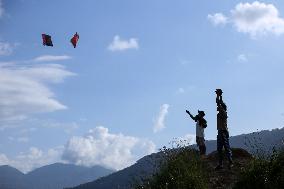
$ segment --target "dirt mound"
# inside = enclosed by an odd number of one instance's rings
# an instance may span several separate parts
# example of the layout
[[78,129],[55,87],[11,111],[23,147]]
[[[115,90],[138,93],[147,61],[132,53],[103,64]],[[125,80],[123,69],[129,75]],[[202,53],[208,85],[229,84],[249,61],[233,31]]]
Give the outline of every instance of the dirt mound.
[[[252,155],[250,153],[243,149],[239,148],[233,148],[232,151],[233,158],[240,159],[244,158],[245,159],[251,159],[252,157]],[[218,161],[218,153],[219,152],[215,151],[213,152],[209,154],[208,154],[206,159],[210,160],[211,161]],[[225,154],[225,153],[223,150],[224,159],[226,159]]]
[[218,155],[217,151],[215,151],[209,154],[204,160],[205,169],[208,171],[209,187],[211,189],[227,189],[232,188],[234,184],[237,180],[243,168],[252,160],[252,156],[246,150],[238,148],[234,148],[232,149],[233,159],[234,165],[232,169],[228,169],[228,162],[225,156],[225,153],[223,153],[224,157],[224,169],[223,169],[216,171],[215,168],[218,164]]

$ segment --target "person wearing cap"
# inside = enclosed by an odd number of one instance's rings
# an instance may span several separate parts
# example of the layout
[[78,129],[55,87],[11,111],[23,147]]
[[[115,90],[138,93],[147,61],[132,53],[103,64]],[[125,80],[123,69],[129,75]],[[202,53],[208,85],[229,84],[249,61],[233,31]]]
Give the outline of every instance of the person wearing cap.
[[204,156],[206,153],[206,149],[204,133],[204,128],[208,127],[207,126],[207,122],[204,118],[205,114],[204,111],[199,111],[198,109],[198,114],[195,116],[193,116],[187,109],[186,112],[196,123],[196,141],[198,148],[199,146],[200,155]]
[[214,169],[218,170],[223,168],[223,156],[222,152],[224,146],[225,150],[229,163],[229,169],[231,169],[233,165],[232,157],[232,153],[229,142],[229,134],[227,124],[227,117],[228,119],[227,112],[227,107],[222,98],[222,93],[223,93],[221,89],[216,89],[215,93],[217,94],[216,100],[217,106],[217,112],[218,110],[217,119],[217,128],[218,132],[217,139],[217,144],[218,158],[219,162],[217,167]]

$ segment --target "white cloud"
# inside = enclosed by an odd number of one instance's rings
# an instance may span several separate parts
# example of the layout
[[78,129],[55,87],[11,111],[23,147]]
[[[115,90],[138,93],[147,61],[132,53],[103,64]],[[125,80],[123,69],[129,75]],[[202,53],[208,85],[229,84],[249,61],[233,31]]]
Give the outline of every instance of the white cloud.
[[[13,51],[14,47],[15,46],[11,44],[6,42],[1,42],[0,40],[0,56],[6,55],[6,56],[11,54]],[[0,8],[0,15],[1,13],[1,6]],[[1,0],[0,2],[1,4]]]
[[124,40],[119,37],[121,36],[116,35],[113,40],[111,44],[108,47],[109,50],[112,51],[122,51],[130,49],[137,49],[139,48],[138,39],[134,38],[130,38],[129,40]]
[[0,0],[0,18],[3,16],[4,12],[4,10],[2,0]]
[[180,87],[177,91],[177,94],[181,94],[185,93],[185,89],[181,87],[181,89]]
[[66,60],[71,59],[71,57],[67,55],[43,55],[38,57],[37,57],[33,59],[33,61],[38,62],[42,62],[57,61]]
[[239,57],[237,58],[239,62],[247,62],[248,60],[246,55],[245,54],[241,54],[237,56]]
[[37,113],[52,112],[58,110],[66,109],[67,107],[55,99],[55,96],[48,86],[49,83],[55,83],[62,82],[66,77],[74,75],[74,74],[66,70],[63,66],[55,64],[43,65],[26,66],[22,66],[11,64],[4,64],[0,66],[0,108],[0,121],[7,121],[23,119],[27,117],[27,115]]
[[[39,167],[57,162],[69,163],[86,166],[90,166],[99,165],[118,170],[134,164],[139,159],[144,156],[152,153],[156,151],[156,147],[154,143],[149,140],[121,134],[115,134],[109,133],[108,129],[104,127],[97,127],[94,129],[89,131],[86,135],[82,136],[73,137],[67,142],[65,146],[60,146],[53,148],[44,151],[35,147],[31,147],[28,151],[19,153],[18,155],[12,158],[0,153],[0,165],[9,165],[18,169],[26,173],[27,172]],[[25,137],[16,138],[14,137],[8,137],[10,141],[24,142],[26,141]]]
[[221,13],[216,13],[213,15],[209,14],[207,17],[212,24],[216,26],[219,25],[224,25],[228,23],[228,18]]
[[165,127],[165,118],[168,113],[168,111],[169,105],[167,104],[163,104],[160,109],[160,111],[156,119],[154,124],[153,131],[155,133],[164,129]]
[[253,38],[267,34],[279,35],[284,33],[284,19],[280,17],[277,8],[272,4],[261,3],[257,1],[251,3],[238,3],[235,7],[231,12],[230,18],[231,22],[237,30],[238,32],[247,33]]
[[16,168],[21,171],[25,173],[26,173],[36,168],[56,162],[62,162],[60,159],[62,152],[63,147],[62,146],[60,147],[52,148],[48,150],[45,152],[35,147],[31,147],[28,152],[23,152],[14,158],[9,158],[4,154],[0,154],[0,165],[9,165]]
[[109,131],[106,127],[99,126],[94,129],[89,131],[85,136],[77,137],[73,137],[66,143],[62,158],[67,161],[74,164],[87,166],[100,165],[118,170],[124,168],[133,164],[137,160],[143,156],[155,152],[155,146],[153,142],[146,139],[142,139],[130,136],[126,136],[122,134],[115,134],[109,133]]
[[0,154],[0,165],[9,165],[10,161],[6,155],[4,154]]
[[283,18],[280,18],[279,15],[277,8],[274,5],[270,4],[261,3],[257,1],[256,1],[251,4],[247,3],[240,3],[236,6],[234,10],[231,11],[233,20],[234,20],[234,24],[239,32],[249,33],[253,37],[260,34],[272,33],[277,35],[282,34],[284,33],[284,22]]

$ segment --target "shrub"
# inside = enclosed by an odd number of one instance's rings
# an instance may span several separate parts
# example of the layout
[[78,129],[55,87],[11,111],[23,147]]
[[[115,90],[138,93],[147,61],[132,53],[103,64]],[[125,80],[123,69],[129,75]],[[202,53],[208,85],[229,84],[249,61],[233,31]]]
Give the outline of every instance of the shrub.
[[188,147],[181,147],[174,149],[168,149],[164,147],[161,151],[165,156],[165,161],[161,166],[160,171],[156,174],[150,179],[145,181],[143,185],[136,187],[139,189],[198,189],[203,189],[207,188],[206,177],[202,171],[203,170],[202,165],[198,151],[191,149]]
[[267,189],[276,189],[280,188],[284,186],[284,151],[282,150],[278,152],[274,151],[273,155],[268,159],[258,158],[255,159],[243,170],[241,175],[239,181],[235,184],[234,189],[246,189],[250,188]]

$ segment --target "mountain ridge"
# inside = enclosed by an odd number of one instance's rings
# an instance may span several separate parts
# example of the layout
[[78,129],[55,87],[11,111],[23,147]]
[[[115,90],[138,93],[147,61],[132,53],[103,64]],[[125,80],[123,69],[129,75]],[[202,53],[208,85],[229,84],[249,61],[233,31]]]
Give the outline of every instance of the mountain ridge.
[[[139,160],[133,165],[117,172],[115,172],[109,175],[88,183],[82,184],[76,187],[64,189],[92,189],[94,188],[99,189],[116,189],[118,188],[131,189],[133,185],[139,183],[143,180],[147,179],[153,174],[157,171],[157,167],[155,163],[160,161],[163,155],[161,152],[157,152],[150,155],[145,156]],[[230,136],[230,143],[232,148],[240,148],[244,149],[254,155],[258,150],[254,148],[261,146],[265,152],[270,153],[273,147],[278,147],[283,146],[284,132],[284,127],[279,129],[267,130],[234,136]],[[216,140],[206,141],[207,149],[207,154],[211,153],[217,149],[216,144]],[[249,141],[251,141],[251,147]],[[192,147],[196,147],[194,144]]]
[[87,167],[70,164],[56,163],[48,165],[36,169],[25,174],[15,168],[11,167],[12,166],[6,165],[0,166],[0,188],[3,189],[61,189],[65,187],[70,187],[74,186],[90,181],[94,180],[107,175],[115,171],[113,170],[107,169],[101,166],[94,166],[89,168]]

